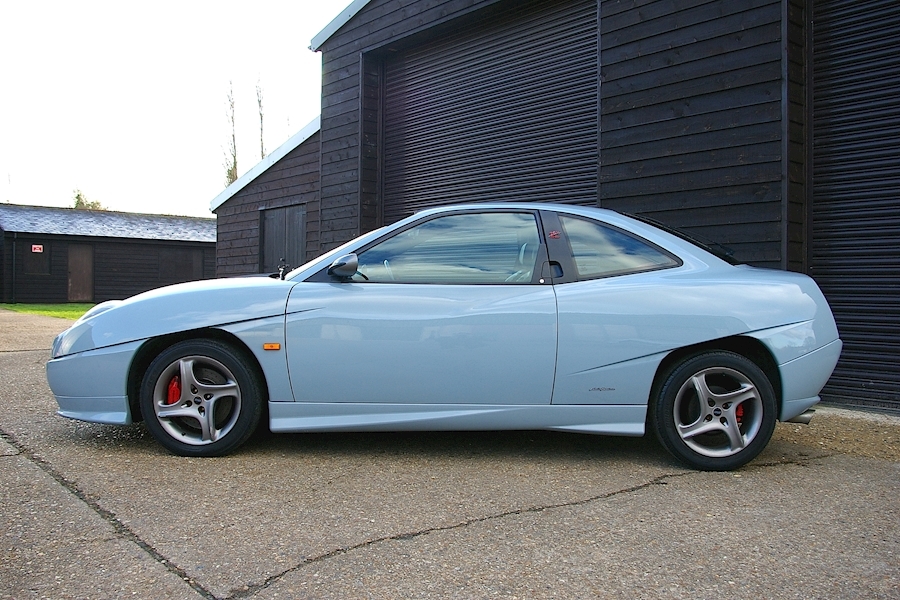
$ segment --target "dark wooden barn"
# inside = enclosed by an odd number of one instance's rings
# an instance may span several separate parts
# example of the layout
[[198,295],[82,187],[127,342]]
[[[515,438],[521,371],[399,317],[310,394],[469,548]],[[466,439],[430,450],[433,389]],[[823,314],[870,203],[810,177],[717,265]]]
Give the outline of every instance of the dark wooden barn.
[[[900,3],[889,0],[356,0],[311,42],[323,56],[321,127],[292,151],[305,167],[270,168],[255,181],[219,205],[219,274],[263,267],[259,232],[269,206],[306,205],[305,218],[292,235],[302,237],[306,258],[427,206],[473,201],[532,200],[595,205],[647,215],[731,246],[739,259],[754,265],[808,272],[818,280],[833,306],[845,344],[844,354],[825,397],[850,404],[900,408],[900,176]],[[246,263],[223,245],[222,231],[234,224],[228,239],[245,240]],[[276,196],[302,177],[308,181],[305,195]],[[231,215],[247,213],[242,228]]]
[[0,298],[7,303],[99,302],[112,299],[122,299],[160,286],[215,276],[216,223],[214,219],[82,210],[0,204],[0,287]]
[[220,277],[277,271],[282,259],[286,265],[294,267],[319,254],[318,228],[309,225],[318,223],[319,215],[319,119],[316,119],[228,187],[211,202],[211,210],[217,214],[217,273]]

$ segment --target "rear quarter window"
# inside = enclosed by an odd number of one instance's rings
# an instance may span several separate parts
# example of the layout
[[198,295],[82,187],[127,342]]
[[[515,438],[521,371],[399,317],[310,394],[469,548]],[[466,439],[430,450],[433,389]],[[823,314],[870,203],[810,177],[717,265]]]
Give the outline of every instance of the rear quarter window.
[[570,216],[560,215],[560,219],[568,240],[570,248],[578,273],[578,280],[584,280],[656,270],[681,266],[681,261],[661,248],[643,239],[610,226],[597,222]]

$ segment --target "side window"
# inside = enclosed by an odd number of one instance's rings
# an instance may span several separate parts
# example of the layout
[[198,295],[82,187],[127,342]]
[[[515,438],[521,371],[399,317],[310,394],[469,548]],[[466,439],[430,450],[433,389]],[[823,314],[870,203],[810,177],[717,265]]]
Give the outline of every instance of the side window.
[[645,241],[609,226],[596,222],[560,214],[560,219],[567,236],[580,280],[597,278],[667,268],[680,265],[680,261],[657,247]]
[[533,277],[539,246],[539,235],[535,218],[531,213],[509,213],[456,214],[435,218],[394,235],[359,254],[359,273],[353,277],[353,281],[383,283],[467,284],[501,284],[530,283]]

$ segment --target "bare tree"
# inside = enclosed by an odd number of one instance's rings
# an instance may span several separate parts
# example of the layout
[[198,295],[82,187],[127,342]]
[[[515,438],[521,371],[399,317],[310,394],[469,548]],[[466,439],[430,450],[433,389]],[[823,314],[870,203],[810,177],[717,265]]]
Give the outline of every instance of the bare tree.
[[236,181],[238,177],[237,172],[238,172],[235,119],[235,105],[233,93],[233,84],[229,80],[229,90],[227,96],[227,111],[226,115],[231,128],[231,139],[224,166],[226,170],[225,185],[227,186]]
[[260,128],[260,156],[263,160],[266,156],[264,141],[263,130],[263,96],[261,86],[258,79],[256,87],[256,92],[258,108]]

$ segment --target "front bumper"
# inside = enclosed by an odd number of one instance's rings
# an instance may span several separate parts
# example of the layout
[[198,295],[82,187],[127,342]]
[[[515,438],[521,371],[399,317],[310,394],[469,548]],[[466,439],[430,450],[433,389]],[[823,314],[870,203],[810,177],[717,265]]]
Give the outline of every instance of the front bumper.
[[128,371],[135,353],[142,343],[138,341],[120,345],[63,356],[49,361],[46,366],[47,380],[60,408],[58,414],[69,418],[92,422],[125,425],[133,422],[127,392],[127,381]]

